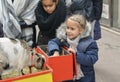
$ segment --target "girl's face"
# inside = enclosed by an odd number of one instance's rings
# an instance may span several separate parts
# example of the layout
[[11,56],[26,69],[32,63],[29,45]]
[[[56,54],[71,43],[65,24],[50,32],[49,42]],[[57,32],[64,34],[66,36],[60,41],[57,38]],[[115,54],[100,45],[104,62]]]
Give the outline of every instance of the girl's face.
[[52,1],[54,0],[42,0],[43,7],[45,11],[49,14],[52,14],[55,10],[57,5],[57,1],[55,2]]
[[70,39],[74,39],[75,38],[83,32],[84,30],[80,25],[78,22],[68,19],[66,23],[67,25],[66,31],[68,39],[69,38]]

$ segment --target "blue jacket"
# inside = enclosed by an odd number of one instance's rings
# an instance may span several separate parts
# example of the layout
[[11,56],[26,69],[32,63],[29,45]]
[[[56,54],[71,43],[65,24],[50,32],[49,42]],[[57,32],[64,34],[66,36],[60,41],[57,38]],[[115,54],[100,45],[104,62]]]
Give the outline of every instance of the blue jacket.
[[[85,76],[78,81],[81,82],[95,82],[95,78],[94,65],[95,63],[98,59],[98,47],[96,42],[90,37],[85,37],[87,38],[84,38],[80,40],[78,45],[77,48],[77,52],[76,54],[77,64],[78,62],[81,66],[82,71],[84,75]],[[60,51],[60,47],[64,45],[70,46],[69,45],[66,41],[62,42],[57,38],[50,40],[48,43],[49,54],[51,55],[55,52],[54,51],[58,50],[56,51]]]
[[94,40],[99,40],[101,37],[101,28],[100,21],[98,20],[96,20],[94,26]]

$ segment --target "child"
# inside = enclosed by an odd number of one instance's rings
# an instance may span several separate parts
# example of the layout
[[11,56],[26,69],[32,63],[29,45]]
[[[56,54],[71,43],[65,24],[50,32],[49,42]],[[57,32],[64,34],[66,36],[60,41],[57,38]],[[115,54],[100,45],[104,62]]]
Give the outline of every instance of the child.
[[[51,55],[55,56],[59,56],[60,52],[60,47],[66,44],[70,45],[69,46],[69,49],[67,49],[71,52],[75,53],[76,55],[77,64],[79,64],[76,66],[80,66],[78,70],[78,76],[80,77],[74,78],[76,80],[72,81],[73,80],[69,81],[65,81],[68,82],[95,82],[95,78],[94,65],[95,63],[98,59],[98,48],[97,44],[92,38],[90,35],[91,29],[88,24],[86,26],[86,20],[83,15],[79,15],[75,14],[77,15],[73,15],[68,18],[65,23],[66,25],[67,26],[63,25],[61,25],[63,26],[58,28],[61,29],[66,29],[66,40],[61,40],[63,41],[59,40],[63,37],[58,37],[53,39],[48,42],[48,48],[50,57]],[[80,75],[83,73],[84,76]],[[62,32],[62,34],[63,35],[64,32]],[[59,33],[57,34],[61,34],[61,33]],[[57,32],[59,32],[58,30]]]
[[55,38],[56,30],[63,21],[64,23],[64,21],[66,17],[66,9],[65,2],[62,0],[41,0],[38,4],[37,8],[36,8],[35,12],[37,23],[39,27],[40,31],[38,37],[38,45],[47,45],[49,40],[53,38]]
[[91,31],[91,35],[94,40],[97,40],[101,38],[101,31],[99,19],[100,21],[102,13],[102,8],[103,0],[63,0],[66,2],[67,10],[67,15],[76,14],[81,14],[85,16],[88,22],[89,21],[91,24],[92,30]]

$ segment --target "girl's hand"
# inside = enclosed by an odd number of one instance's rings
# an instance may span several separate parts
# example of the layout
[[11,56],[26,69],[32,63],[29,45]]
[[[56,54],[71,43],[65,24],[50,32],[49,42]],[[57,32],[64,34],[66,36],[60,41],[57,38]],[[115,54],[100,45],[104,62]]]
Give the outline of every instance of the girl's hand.
[[70,48],[69,47],[68,51],[75,54],[76,52],[74,49]]
[[54,56],[59,56],[60,55],[58,51],[55,51],[53,55]]

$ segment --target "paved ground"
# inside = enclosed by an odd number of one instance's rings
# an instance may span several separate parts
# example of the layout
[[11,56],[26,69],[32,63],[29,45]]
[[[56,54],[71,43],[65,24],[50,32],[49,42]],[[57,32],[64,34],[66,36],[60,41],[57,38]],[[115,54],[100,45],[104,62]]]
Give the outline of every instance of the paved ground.
[[99,59],[97,63],[95,64],[96,78],[96,82],[120,82],[120,34],[115,32],[107,31],[109,30],[103,30],[102,28],[102,40],[101,38],[98,42],[99,50]]

